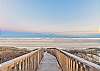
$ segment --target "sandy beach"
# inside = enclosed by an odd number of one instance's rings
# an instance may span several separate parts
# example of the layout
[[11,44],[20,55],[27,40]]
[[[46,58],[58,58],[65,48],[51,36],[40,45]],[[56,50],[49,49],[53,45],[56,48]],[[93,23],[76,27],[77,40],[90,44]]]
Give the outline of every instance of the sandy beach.
[[54,47],[65,48],[69,48],[67,49],[71,48],[69,49],[73,48],[71,49],[76,48],[81,48],[79,49],[84,48],[89,48],[92,47],[90,48],[94,47],[92,48],[96,47],[98,48],[99,46],[100,48],[100,43],[99,45],[100,39],[98,38],[86,38],[88,39],[84,38],[65,38],[67,39],[60,38],[54,39],[56,38],[52,39],[46,39],[42,38],[44,39],[40,38],[0,38],[0,46],[11,46],[21,48],[26,48],[31,49],[43,47]]

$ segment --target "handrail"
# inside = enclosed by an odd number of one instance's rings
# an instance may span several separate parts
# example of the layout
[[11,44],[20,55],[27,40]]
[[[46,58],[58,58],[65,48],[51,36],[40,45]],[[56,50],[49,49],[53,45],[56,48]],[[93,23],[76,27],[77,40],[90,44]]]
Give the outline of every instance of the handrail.
[[88,61],[84,59],[74,55],[65,51],[55,48],[48,48],[47,51],[56,57],[58,61],[60,66],[61,66],[62,70],[63,71],[100,71],[100,66],[94,63]]
[[16,58],[9,61],[5,62],[1,64],[0,65],[0,71],[36,71],[37,68],[40,62],[43,57],[44,51],[44,49],[40,48],[42,49],[38,49],[29,53]]
[[72,57],[78,61],[82,62],[84,64],[88,65],[90,68],[92,66],[93,67],[100,70],[100,66],[96,64],[91,62],[79,57],[69,53],[65,51],[61,50],[65,55],[70,55],[68,56]]

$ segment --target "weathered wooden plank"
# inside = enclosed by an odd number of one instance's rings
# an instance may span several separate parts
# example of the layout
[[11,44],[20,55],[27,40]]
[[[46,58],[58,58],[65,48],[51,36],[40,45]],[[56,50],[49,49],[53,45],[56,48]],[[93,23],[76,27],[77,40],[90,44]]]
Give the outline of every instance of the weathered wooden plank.
[[55,57],[54,56],[47,53],[45,53],[43,60],[42,60],[40,65],[37,71],[60,71],[60,68]]

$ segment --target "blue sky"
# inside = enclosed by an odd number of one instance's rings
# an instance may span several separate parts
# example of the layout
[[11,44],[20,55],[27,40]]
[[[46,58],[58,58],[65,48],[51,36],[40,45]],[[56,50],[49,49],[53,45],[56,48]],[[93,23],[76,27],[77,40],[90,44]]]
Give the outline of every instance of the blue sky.
[[65,33],[70,32],[97,32],[99,29],[100,21],[100,1],[98,0],[8,0],[0,0],[0,29],[3,30],[17,31],[28,32],[61,32]]

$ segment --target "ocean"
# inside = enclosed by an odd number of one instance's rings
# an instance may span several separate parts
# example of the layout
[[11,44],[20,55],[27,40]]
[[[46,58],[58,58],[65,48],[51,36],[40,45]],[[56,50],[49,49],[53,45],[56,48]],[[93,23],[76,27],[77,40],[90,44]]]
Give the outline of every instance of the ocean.
[[90,34],[86,35],[88,34],[78,35],[66,35],[51,33],[44,33],[46,32],[42,33],[36,33],[20,32],[15,32],[7,31],[3,31],[1,32],[0,33],[0,46],[9,46],[22,48],[26,48],[30,49],[30,48],[45,47],[52,47],[67,48],[69,49],[74,48],[86,48],[91,47],[91,48],[95,47],[96,48],[100,47],[100,34]]

